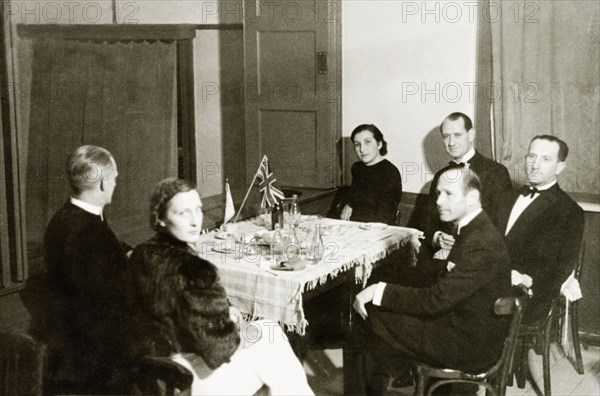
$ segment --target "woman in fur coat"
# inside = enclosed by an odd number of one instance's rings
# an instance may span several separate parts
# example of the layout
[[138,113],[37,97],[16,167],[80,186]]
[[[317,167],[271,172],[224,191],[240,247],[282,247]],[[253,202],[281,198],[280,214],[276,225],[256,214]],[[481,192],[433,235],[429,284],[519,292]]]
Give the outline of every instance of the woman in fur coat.
[[194,249],[202,228],[202,204],[198,192],[184,180],[170,178],[159,182],[151,198],[150,221],[156,233],[152,239],[135,247],[130,259],[132,306],[136,313],[133,317],[136,329],[133,333],[135,354],[167,355],[194,373],[192,394],[253,394],[264,385],[268,386],[272,394],[313,394],[307,383],[304,371],[280,328],[280,337],[272,337],[273,323],[258,321],[244,324],[258,331],[258,337],[250,337],[252,342],[240,341],[239,312],[229,304],[225,290],[219,281],[218,270],[213,264],[198,257]]

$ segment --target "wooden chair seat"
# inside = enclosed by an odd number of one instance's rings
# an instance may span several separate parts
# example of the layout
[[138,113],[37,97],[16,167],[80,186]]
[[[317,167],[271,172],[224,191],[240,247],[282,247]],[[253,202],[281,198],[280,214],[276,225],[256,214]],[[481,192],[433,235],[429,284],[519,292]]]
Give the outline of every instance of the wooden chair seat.
[[[522,320],[523,302],[520,297],[505,297],[497,300],[494,308],[496,315],[508,315],[512,314],[512,318],[509,329],[500,358],[492,367],[487,370],[476,373],[469,373],[464,371],[447,368],[434,367],[423,363],[417,363],[416,367],[418,375],[418,381],[415,395],[420,396],[426,395],[431,395],[436,388],[445,384],[458,383],[472,383],[483,386],[490,392],[495,395],[504,396],[511,367],[513,356],[515,349],[518,331]],[[430,379],[435,380],[428,385]]]

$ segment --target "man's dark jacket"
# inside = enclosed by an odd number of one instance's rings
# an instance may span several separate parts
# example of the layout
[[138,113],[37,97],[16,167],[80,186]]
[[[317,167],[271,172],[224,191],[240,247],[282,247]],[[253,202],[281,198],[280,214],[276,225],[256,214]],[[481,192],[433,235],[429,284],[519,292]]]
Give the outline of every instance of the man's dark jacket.
[[53,296],[48,329],[50,349],[49,373],[55,380],[91,384],[90,391],[99,390],[108,382],[124,351],[127,315],[124,309],[126,301],[125,288],[126,253],[114,233],[101,218],[67,202],[51,219],[45,234],[45,262],[47,269],[48,286]]
[[[475,155],[468,161],[469,169],[475,172],[479,178],[482,184],[481,199],[482,208],[487,213],[491,215],[496,212],[496,201],[498,196],[508,191],[512,191],[512,185],[507,168],[501,164],[483,156],[479,152],[475,151]],[[453,165],[448,165],[435,173],[429,192],[427,223],[425,227],[426,241],[427,245],[430,245],[435,232],[440,231],[451,234],[450,224],[440,221],[436,206],[437,194],[436,190],[439,178],[445,171],[453,167]]]
[[[524,210],[505,237],[511,260],[511,267],[521,273],[531,276],[533,281],[533,297],[526,307],[524,321],[529,322],[541,319],[548,310],[553,299],[559,295],[560,288],[574,268],[578,258],[584,227],[584,213],[577,203],[556,184],[542,193]],[[498,228],[504,233],[513,207],[519,195],[513,192],[504,195],[499,201],[497,217]]]
[[450,271],[445,271],[432,287],[416,288],[388,284],[385,289],[380,307],[370,306],[369,318],[374,332],[390,346],[411,355],[418,360],[464,370],[477,370],[492,365],[500,355],[507,329],[507,320],[494,314],[494,303],[500,297],[510,295],[510,272],[508,252],[502,236],[494,226],[485,212],[481,212],[467,225],[461,229],[447,260],[455,265]]

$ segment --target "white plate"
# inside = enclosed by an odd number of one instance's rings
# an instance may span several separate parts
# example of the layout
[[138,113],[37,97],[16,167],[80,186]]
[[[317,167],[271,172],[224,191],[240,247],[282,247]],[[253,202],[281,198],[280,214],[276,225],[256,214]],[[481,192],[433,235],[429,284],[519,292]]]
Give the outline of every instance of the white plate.
[[212,249],[214,252],[225,253],[235,253],[236,251],[236,249],[231,247],[227,247],[222,245],[215,245],[217,246],[213,246]]
[[383,230],[387,228],[388,226],[387,224],[383,223],[364,223],[359,225],[359,228],[365,230]]

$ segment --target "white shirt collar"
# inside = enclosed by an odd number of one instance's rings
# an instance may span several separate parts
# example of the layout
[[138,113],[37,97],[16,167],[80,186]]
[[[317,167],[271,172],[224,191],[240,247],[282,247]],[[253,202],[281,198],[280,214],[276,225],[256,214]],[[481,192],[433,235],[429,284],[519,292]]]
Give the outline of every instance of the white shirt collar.
[[472,159],[475,154],[475,150],[476,149],[472,148],[459,160],[453,160],[454,162],[459,163],[466,163],[471,159]]
[[541,186],[536,186],[537,190],[540,191],[544,191],[551,188],[553,186],[557,183],[557,180],[555,180],[551,182]]
[[74,205],[92,214],[100,216],[102,220],[103,219],[102,210],[102,208],[92,204],[85,202],[71,196],[70,201],[73,205]]
[[478,215],[483,211],[480,207],[473,212],[466,215],[460,220],[459,221],[457,229],[457,235],[461,234],[460,233],[461,228],[465,227],[467,225]]

